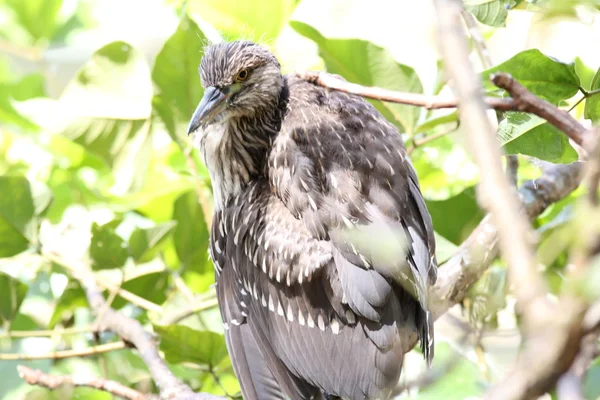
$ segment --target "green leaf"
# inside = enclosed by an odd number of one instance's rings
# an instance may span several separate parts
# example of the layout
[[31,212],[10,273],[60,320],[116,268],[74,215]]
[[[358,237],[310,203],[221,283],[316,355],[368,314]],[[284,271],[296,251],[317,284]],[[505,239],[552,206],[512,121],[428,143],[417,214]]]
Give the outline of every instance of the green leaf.
[[28,285],[0,271],[0,326],[10,322],[16,316],[28,290]]
[[445,200],[426,200],[427,207],[431,215],[435,231],[453,243],[458,245],[465,239],[481,220],[485,214],[478,206],[475,193],[475,187],[469,187],[458,194]]
[[133,259],[137,262],[146,262],[151,260],[156,255],[157,251],[176,225],[176,222],[172,221],[161,224],[159,224],[151,228],[144,229],[140,228],[136,228],[129,239],[129,245]]
[[40,97],[45,95],[44,82],[44,78],[40,73],[32,74],[26,76],[18,82],[13,84],[0,83],[0,121],[12,124],[26,130],[33,131],[37,131],[39,128],[37,124],[21,114],[13,105],[13,101],[24,101],[33,98]]
[[233,40],[241,38],[258,42],[267,42],[275,39],[286,25],[299,0],[248,0],[244,1],[232,0],[204,0],[189,3],[190,10],[201,16],[203,20],[208,21],[228,40]]
[[599,68],[592,80],[591,84],[590,91],[594,91],[598,90],[599,92],[595,94],[591,94],[586,100],[584,112],[584,117],[591,120],[593,124],[598,124],[600,121],[600,70]]
[[109,223],[102,225],[95,223],[92,226],[92,237],[89,252],[93,262],[92,268],[96,270],[103,269],[121,268],[124,265],[129,255],[129,250],[126,243],[115,231],[114,223]]
[[[340,75],[351,82],[367,86],[375,86],[398,91],[422,93],[423,89],[417,73],[411,67],[398,63],[388,51],[367,41],[355,39],[327,39],[311,26],[297,21],[291,21],[291,25],[297,32],[315,42],[319,47],[319,53],[325,63],[328,72]],[[418,107],[373,101],[376,108],[389,120],[405,132],[412,133],[422,110]]]
[[25,177],[17,176],[0,176],[0,195],[0,257],[8,257],[19,253],[27,249],[28,243],[37,241],[37,232],[39,221],[38,216],[46,210],[52,198],[50,191],[44,184],[37,182],[29,182]]
[[[152,74],[152,78],[158,89],[157,99],[152,101],[157,113],[165,123],[167,130],[172,136],[176,137],[176,123],[185,121],[186,125],[191,118],[203,94],[203,90],[200,81],[198,70],[204,47],[207,39],[193,20],[184,17],[174,34],[169,38],[156,58]],[[184,128],[180,134],[185,135]]]
[[577,153],[569,143],[567,136],[541,118],[531,114],[516,112],[507,112],[504,120],[498,125],[498,138],[504,149],[507,154],[520,154],[532,156],[547,161],[557,163],[566,163],[574,161],[578,158]]
[[508,2],[505,0],[465,0],[464,3],[465,10],[471,13],[476,19],[485,24],[496,27],[504,27],[506,24],[506,20],[508,15],[508,11],[506,7]]
[[592,81],[595,75],[594,70],[585,65],[581,58],[576,57],[574,61],[574,67],[577,74],[580,79],[582,88],[586,90],[590,90],[592,83]]
[[91,58],[78,72],[73,80],[69,83],[60,99],[62,107],[69,110],[75,117],[87,117],[129,120],[147,119],[151,116],[152,85],[149,66],[143,55],[137,51],[130,45],[120,40],[109,44],[98,50]]
[[173,218],[177,223],[174,233],[175,248],[179,259],[183,264],[188,266],[197,265],[203,266],[207,257],[208,239],[209,235],[204,216],[195,191],[188,191],[180,196],[175,202],[174,209]]
[[419,125],[417,127],[415,130],[415,134],[422,133],[430,131],[439,126],[450,123],[458,123],[458,112],[455,111],[449,114],[437,117],[430,119]]
[[162,326],[158,325],[154,325],[154,330],[160,337],[160,350],[164,352],[167,361],[173,363],[190,362],[202,365],[214,366],[220,363],[223,359],[227,357],[227,350],[223,336],[214,332],[208,331],[201,331],[195,330],[183,325]]
[[[141,297],[156,304],[162,304],[166,299],[166,291],[169,285],[169,274],[162,270],[161,272],[149,273],[135,277],[124,282],[121,286],[123,289]],[[113,301],[113,307],[117,309],[121,308],[130,303],[119,296]]]
[[42,39],[48,39],[52,37],[57,27],[57,17],[62,4],[62,0],[29,0],[25,1],[19,0],[7,0],[6,4],[12,8],[16,15],[18,21],[29,33],[35,41]]
[[594,360],[592,364],[587,371],[583,380],[583,393],[585,398],[590,399],[596,399],[600,397],[600,356]]
[[436,359],[432,373],[441,378],[419,389],[418,400],[435,400],[439,399],[452,400],[459,400],[470,398],[478,397],[484,392],[484,375],[477,365],[461,354],[455,354],[456,350],[448,344],[443,342],[438,342],[436,345]]
[[65,319],[71,318],[72,314],[76,309],[89,307],[85,293],[80,284],[77,280],[71,279],[68,282],[66,287],[57,302],[47,328],[52,329],[60,322]]
[[436,258],[439,265],[443,263],[453,256],[458,248],[458,246],[448,240],[444,237],[434,232],[436,245]]
[[497,88],[491,83],[489,79],[492,74],[500,72],[508,73],[530,91],[536,95],[556,104],[560,101],[572,97],[579,91],[580,81],[577,75],[573,64],[566,64],[549,57],[543,54],[537,49],[531,49],[519,53],[510,59],[499,65],[487,70],[482,73],[483,80],[485,85],[488,90],[497,90]]

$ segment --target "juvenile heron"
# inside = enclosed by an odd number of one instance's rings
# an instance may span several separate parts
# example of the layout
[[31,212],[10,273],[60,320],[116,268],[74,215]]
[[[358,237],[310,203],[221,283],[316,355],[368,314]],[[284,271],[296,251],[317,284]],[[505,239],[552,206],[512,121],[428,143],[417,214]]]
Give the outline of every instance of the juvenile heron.
[[[192,118],[188,131],[201,151],[212,179],[215,213],[211,229],[210,250],[216,272],[217,294],[229,352],[245,400],[344,398],[349,399],[386,399],[398,381],[407,344],[417,334],[428,364],[433,358],[433,323],[427,305],[427,289],[436,279],[435,243],[431,219],[424,202],[415,173],[398,132],[372,105],[359,96],[328,90],[290,75],[282,76],[279,63],[268,50],[247,40],[208,46],[199,69],[205,93]],[[367,246],[352,239],[363,232],[372,243],[374,234],[381,241],[395,240],[401,250],[395,257],[383,257],[377,246]]]

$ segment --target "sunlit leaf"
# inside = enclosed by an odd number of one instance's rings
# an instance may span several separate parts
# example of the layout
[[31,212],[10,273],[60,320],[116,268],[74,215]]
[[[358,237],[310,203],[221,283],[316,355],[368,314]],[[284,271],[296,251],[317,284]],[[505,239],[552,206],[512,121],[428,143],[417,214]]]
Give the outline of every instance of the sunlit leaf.
[[11,256],[25,250],[30,242],[37,241],[38,216],[46,210],[52,198],[48,188],[44,184],[29,182],[26,178],[19,176],[0,176],[0,195],[0,257]]
[[580,57],[576,57],[574,61],[574,67],[577,74],[581,82],[581,87],[587,90],[590,90],[592,83],[592,81],[595,75],[594,70],[584,64]]
[[[157,304],[162,304],[166,299],[166,292],[169,282],[169,275],[164,271],[140,275],[124,282],[121,286],[124,289],[138,296]],[[113,303],[113,307],[118,309],[124,307],[129,302],[118,296],[116,297]]]
[[508,15],[508,11],[507,6],[512,2],[505,0],[465,0],[464,3],[465,10],[471,13],[481,22],[487,25],[498,27],[502,27],[506,25],[506,19]]
[[227,351],[224,338],[222,335],[209,331],[198,331],[182,325],[162,326],[154,325],[154,331],[160,336],[160,350],[164,352],[166,360],[173,363],[190,362],[202,365],[214,366],[220,363],[227,355]]
[[[323,36],[313,27],[298,21],[291,21],[291,25],[297,32],[315,42],[319,47],[319,53],[326,65],[328,72],[340,75],[349,81],[363,85],[381,87],[392,90],[421,93],[423,89],[418,76],[411,67],[398,63],[387,50],[363,40],[353,39],[330,39]],[[409,133],[413,132],[421,112],[421,108],[403,105],[373,101],[378,110],[389,120],[395,124],[403,131]]]
[[483,72],[482,76],[485,84],[488,89],[493,90],[498,89],[489,81],[489,77],[494,73],[501,72],[508,73],[530,91],[536,95],[556,104],[561,100],[567,99],[573,96],[579,91],[580,81],[577,75],[573,64],[566,64],[556,60],[543,54],[538,49],[532,49],[521,52],[503,63]]
[[210,23],[229,40],[241,38],[257,41],[270,41],[276,38],[287,23],[299,0],[248,0],[244,1],[232,0],[205,0],[201,1],[188,2],[191,11],[198,14],[202,19]]
[[45,38],[46,39],[51,38],[57,28],[57,17],[62,4],[62,0],[29,0],[25,1],[19,0],[6,0],[6,2],[14,11],[21,26],[24,27],[35,41]]
[[422,133],[427,132],[441,125],[452,123],[456,124],[458,121],[458,112],[452,112],[452,113],[438,117],[432,118],[417,126],[414,133]]
[[[177,136],[176,127],[178,122],[189,122],[203,94],[198,70],[204,47],[206,43],[206,38],[195,22],[187,17],[184,17],[176,31],[167,41],[157,56],[152,73],[152,78],[158,89],[157,99],[153,101],[158,114],[165,123],[167,129],[172,136]],[[184,137],[184,127],[180,133]]]
[[436,257],[438,264],[442,264],[455,254],[458,248],[458,246],[448,240],[444,237],[436,233],[435,232],[436,250]]
[[590,95],[586,100],[585,106],[584,113],[585,118],[589,119],[595,124],[600,123],[600,69],[598,69],[591,82],[590,91],[598,91],[598,93]]
[[566,135],[550,124],[541,118],[531,114],[515,112],[510,112],[505,114],[506,118],[498,125],[498,138],[504,149],[507,154],[520,154],[532,156],[546,161],[558,163],[567,163],[577,160],[578,156],[576,152],[570,144]]
[[[434,372],[425,372],[435,376],[439,376],[439,378],[421,388],[418,395],[418,400],[436,400],[442,398],[446,400],[461,400],[469,398],[477,397],[483,393],[484,389],[483,385],[484,379],[483,373],[475,364],[462,354],[456,354],[452,347],[446,343],[437,342],[436,345],[436,357],[434,365]],[[435,374],[435,369],[439,369],[439,373]]]
[[17,110],[14,105],[14,101],[23,101],[33,98],[45,96],[44,81],[42,74],[32,74],[26,76],[19,81],[11,84],[2,82],[0,78],[0,121],[14,125],[29,131],[37,131],[38,127],[36,123],[28,118]]
[[134,260],[140,262],[148,261],[153,258],[156,253],[156,251],[172,231],[176,224],[173,220],[153,227],[144,229],[138,227],[131,235],[129,242],[129,246],[131,250],[131,254]]
[[600,397],[600,357],[597,357],[587,371],[584,378],[583,383],[583,393],[587,399],[596,399]]
[[477,225],[483,217],[484,213],[479,207],[477,203],[474,187],[471,187],[458,194],[445,200],[427,200],[426,203],[432,218],[434,227],[436,232],[455,244],[460,244]]
[[149,66],[143,55],[127,43],[119,41],[108,44],[97,51],[92,57],[78,72],[76,76],[68,85],[60,99],[61,104],[71,112],[74,116],[129,120],[149,119],[151,113],[152,85]]
[[207,258],[208,238],[208,231],[202,209],[198,201],[197,194],[193,191],[189,191],[182,195],[175,201],[173,218],[177,223],[174,233],[175,248],[180,261],[185,265],[195,265],[194,269],[199,270],[198,265],[203,266]]
[[102,225],[95,223],[92,226],[92,238],[89,251],[93,262],[92,268],[97,269],[109,269],[122,267],[125,263],[129,255],[129,250],[127,244],[115,231],[115,227],[110,223]]
[[83,308],[88,307],[86,296],[78,280],[70,279],[66,287],[57,302],[47,328],[52,329],[65,318],[70,318],[73,312],[78,308]]
[[0,271],[0,326],[11,321],[16,316],[28,290],[28,285]]

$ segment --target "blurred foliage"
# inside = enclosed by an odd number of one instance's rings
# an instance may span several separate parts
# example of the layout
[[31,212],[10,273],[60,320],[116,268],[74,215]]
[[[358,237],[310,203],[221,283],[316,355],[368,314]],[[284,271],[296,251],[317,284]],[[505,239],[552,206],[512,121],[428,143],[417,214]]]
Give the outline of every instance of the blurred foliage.
[[[101,287],[119,286],[142,300],[132,301],[106,290],[112,306],[135,318],[157,335],[162,353],[176,375],[197,390],[233,395],[240,393],[226,350],[219,313],[213,305],[200,306],[186,317],[172,324],[164,322],[182,310],[214,298],[214,269],[207,257],[211,189],[207,169],[185,135],[187,123],[203,93],[197,71],[205,46],[217,33],[228,40],[247,38],[260,41],[276,52],[291,36],[312,43],[327,70],[355,83],[417,93],[425,92],[418,70],[395,60],[393,49],[359,38],[341,38],[293,17],[299,0],[164,0],[164,18],[179,21],[150,53],[117,38],[94,45],[94,51],[72,71],[60,64],[70,79],[57,96],[50,94],[56,72],[50,67],[52,50],[76,48],[77,39],[94,27],[93,2],[52,0],[0,0],[0,353],[38,354],[63,349],[87,347],[117,339],[111,333],[67,335],[23,339],[10,338],[10,331],[89,327],[93,322],[84,293],[68,266],[55,264],[39,254],[42,248],[89,262]],[[408,146],[415,145],[412,157],[436,229],[438,261],[445,262],[484,216],[476,201],[477,173],[463,144],[457,112],[430,112],[420,108],[372,101],[379,111],[402,132]],[[489,96],[506,96],[487,81],[497,70],[510,73],[534,93],[555,104],[567,107],[582,99],[573,112],[597,125],[600,116],[600,65],[586,65],[578,58],[566,64],[531,48],[480,74]],[[506,153],[520,155],[520,180],[538,177],[538,160],[562,164],[578,159],[577,152],[563,134],[537,117],[513,112],[500,121],[497,138]],[[441,340],[436,349],[436,367],[444,373],[420,390],[411,390],[412,398],[463,398],[481,394],[490,380],[489,367],[470,348]],[[577,229],[573,214],[580,191],[552,206],[534,223],[540,234],[538,255],[553,293],[560,293],[567,256]],[[52,373],[85,373],[107,377],[142,391],[157,391],[136,351],[125,350],[83,359],[48,360],[25,363]],[[514,318],[506,288],[505,266],[499,261],[470,292],[463,306],[475,329],[500,329],[506,319]],[[574,17],[580,8],[600,9],[598,0],[465,0],[465,7],[482,23],[492,27],[504,27],[512,9],[529,10],[545,17]],[[0,361],[0,399],[109,399],[108,394],[86,389],[63,388],[52,392],[23,384],[16,374],[16,362]],[[600,360],[595,361],[586,378],[584,389],[591,399],[597,397]],[[441,61],[433,93],[447,89]],[[423,362],[413,352],[407,358],[413,366],[405,371],[423,371]],[[420,147],[415,144],[434,135],[441,137]],[[295,70],[294,65],[283,65],[284,70]]]

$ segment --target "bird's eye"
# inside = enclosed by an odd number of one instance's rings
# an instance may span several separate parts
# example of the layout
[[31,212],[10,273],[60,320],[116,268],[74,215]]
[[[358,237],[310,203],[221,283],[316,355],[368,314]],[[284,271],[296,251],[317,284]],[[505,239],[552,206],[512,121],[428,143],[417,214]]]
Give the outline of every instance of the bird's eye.
[[236,81],[240,82],[244,81],[248,78],[249,74],[249,72],[247,69],[243,69],[238,73],[236,77]]

